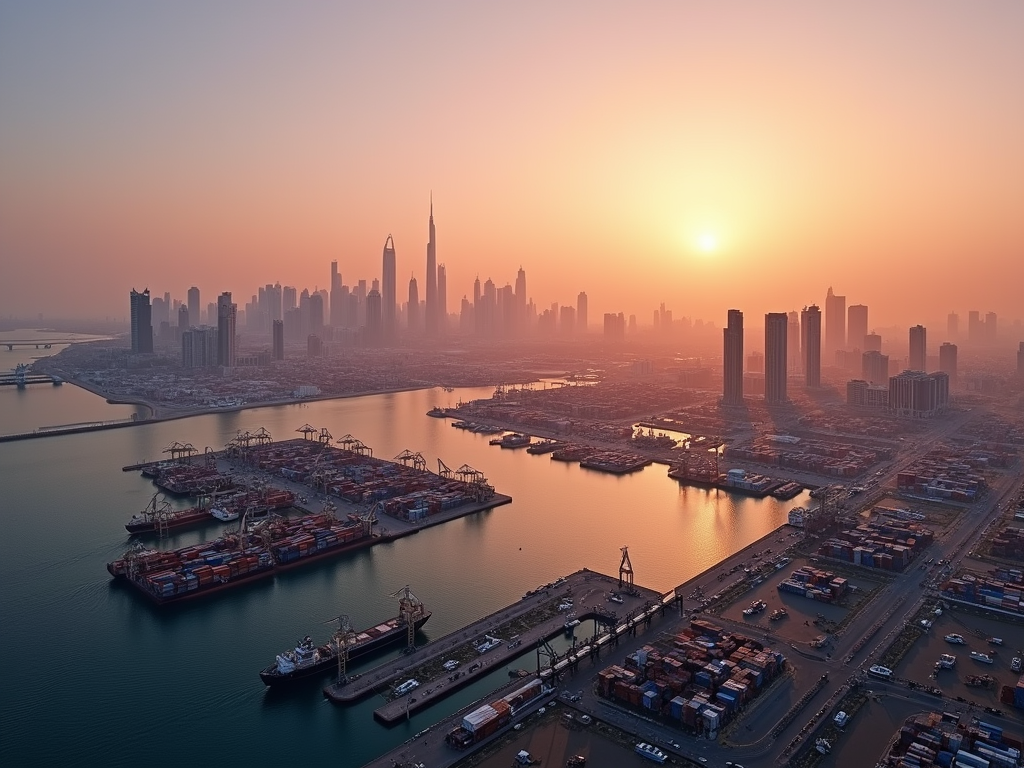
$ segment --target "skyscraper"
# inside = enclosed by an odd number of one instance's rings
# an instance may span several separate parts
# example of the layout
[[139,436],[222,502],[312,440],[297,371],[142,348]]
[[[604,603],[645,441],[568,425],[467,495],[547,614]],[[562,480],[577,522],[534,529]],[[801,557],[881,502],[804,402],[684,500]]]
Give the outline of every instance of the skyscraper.
[[881,347],[882,339],[880,335],[876,333],[870,333],[865,336],[864,352],[875,351],[881,352]]
[[926,330],[921,324],[910,328],[909,333],[909,359],[908,364],[909,370],[916,371],[926,372],[927,359],[926,354]]
[[833,358],[835,350],[845,349],[846,335],[845,327],[846,315],[846,296],[836,296],[830,286],[826,297],[825,312],[825,350],[828,360]]
[[337,328],[344,327],[344,300],[342,294],[342,288],[343,286],[341,276],[338,270],[338,261],[334,259],[331,263],[330,311],[329,312],[331,326]]
[[193,286],[187,292],[187,301],[190,324],[197,326],[203,324],[203,319],[201,315],[200,292],[198,287]]
[[865,344],[865,338],[868,332],[868,306],[861,304],[856,305],[851,305],[848,309],[847,336],[847,343],[846,348],[848,351],[859,350],[863,351]]
[[132,289],[130,295],[131,343],[131,352],[136,353],[153,353],[153,335],[150,296],[150,292],[147,287],[143,292],[138,292]]
[[581,291],[578,295],[577,301],[576,320],[577,332],[581,334],[586,334],[588,329],[588,298],[586,293]]
[[800,314],[795,311],[788,312],[788,337],[787,341],[788,359],[788,370],[795,372],[803,369],[802,360],[802,351]]
[[993,312],[988,312],[985,317],[983,337],[986,342],[991,344],[996,342],[997,338],[997,314]]
[[412,334],[417,334],[420,329],[420,305],[417,282],[414,276],[410,278],[408,292],[407,317],[408,331]]
[[426,282],[425,326],[427,335],[432,337],[436,335],[438,322],[436,252],[435,228],[432,209],[432,196],[431,194],[428,232],[429,236],[427,247]]
[[380,344],[382,339],[382,301],[380,292],[375,288],[369,291],[366,296],[366,345],[371,346],[376,346]]
[[981,342],[983,335],[983,323],[981,319],[980,312],[972,310],[968,314],[968,340],[972,345]]
[[318,291],[313,293],[309,296],[308,307],[308,324],[306,330],[308,335],[315,335],[321,338],[323,337],[324,320],[325,315],[323,294]]
[[236,359],[236,321],[237,307],[232,301],[232,292],[223,292],[218,298],[217,308],[218,326],[218,363],[225,367],[233,367]]
[[395,337],[397,320],[396,267],[396,255],[392,236],[389,234],[384,245],[382,261],[382,282],[381,291],[382,313],[382,330],[384,339],[390,341]]
[[958,349],[956,345],[945,341],[939,348],[939,371],[948,374],[950,388],[955,388],[957,379],[957,359]]
[[527,318],[527,297],[526,274],[522,266],[519,267],[515,284],[515,304],[516,308],[515,319],[516,329],[520,334],[526,330]]
[[189,312],[187,306],[183,304],[178,308],[178,321],[177,321],[179,332],[179,337],[181,332],[186,331],[191,327]]
[[440,335],[444,335],[447,329],[448,318],[447,313],[446,266],[440,263],[437,267],[437,317],[438,331]]
[[770,404],[782,404],[787,402],[787,352],[788,320],[787,313],[766,313],[765,318],[765,403]]
[[727,325],[723,330],[724,343],[723,356],[723,405],[740,405],[743,401],[743,318],[742,311],[735,309],[729,309]]
[[955,339],[958,337],[959,316],[956,312],[950,312],[947,317],[947,333],[950,338]]
[[284,325],[283,320],[273,320],[272,327],[272,356],[274,360],[284,360]]
[[887,385],[889,378],[889,357],[878,351],[873,350],[862,353],[862,377],[864,381],[877,385]]
[[805,385],[809,388],[818,388],[821,384],[821,313],[819,307],[812,305],[803,309],[801,315],[801,346],[804,358]]

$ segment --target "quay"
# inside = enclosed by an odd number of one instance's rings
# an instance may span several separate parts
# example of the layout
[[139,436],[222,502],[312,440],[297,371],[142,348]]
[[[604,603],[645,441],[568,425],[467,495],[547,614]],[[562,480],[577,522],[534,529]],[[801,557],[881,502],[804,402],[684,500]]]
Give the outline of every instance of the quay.
[[[539,660],[538,652],[548,640],[565,632],[567,622],[576,621],[574,638],[590,620],[593,624],[591,636],[576,649],[589,648],[588,642],[601,635],[602,628],[612,628],[624,623],[648,606],[661,603],[662,594],[649,589],[629,587],[613,577],[584,569],[525,594],[522,599],[405,656],[377,667],[343,684],[335,683],[324,688],[324,695],[334,703],[348,704],[407,679],[416,679],[420,685],[408,695],[396,697],[374,711],[375,717],[384,723],[393,724],[420,710],[430,706],[458,689],[520,657],[532,654]],[[492,638],[489,649],[481,653],[476,647]],[[444,666],[444,661],[457,661],[459,666],[449,671]],[[545,658],[546,667],[554,666],[558,660]],[[545,678],[551,670],[537,669],[537,674]],[[576,665],[576,659],[562,659]]]

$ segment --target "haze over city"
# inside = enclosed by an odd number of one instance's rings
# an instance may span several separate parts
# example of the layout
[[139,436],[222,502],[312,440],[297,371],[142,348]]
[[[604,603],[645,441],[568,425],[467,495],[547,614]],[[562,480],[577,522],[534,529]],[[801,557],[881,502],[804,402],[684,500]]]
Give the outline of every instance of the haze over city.
[[330,289],[329,263],[337,259],[344,282],[380,277],[382,244],[394,236],[400,301],[411,275],[423,290],[430,194],[438,227],[437,262],[447,265],[447,311],[456,313],[476,278],[512,283],[520,265],[530,274],[530,296],[541,308],[589,293],[591,318],[622,311],[650,324],[651,310],[664,301],[676,314],[724,322],[727,307],[741,307],[750,316],[823,302],[827,286],[871,308],[871,325],[940,322],[948,311],[975,309],[1015,319],[1024,243],[1024,104],[1019,91],[1024,65],[1024,7],[1019,3],[906,2],[893,7],[663,3],[636,8],[604,4],[255,5],[233,2],[210,6],[6,4],[0,9],[0,311],[4,316],[127,317],[130,287],[183,297],[189,286],[200,285],[207,300],[231,290],[240,305],[265,282]]

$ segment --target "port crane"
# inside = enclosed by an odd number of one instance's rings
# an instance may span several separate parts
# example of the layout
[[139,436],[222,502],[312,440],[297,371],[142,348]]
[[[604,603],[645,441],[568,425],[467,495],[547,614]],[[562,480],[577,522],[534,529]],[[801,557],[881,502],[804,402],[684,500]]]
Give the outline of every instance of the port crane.
[[162,453],[170,454],[172,461],[183,463],[185,459],[190,461],[192,456],[199,452],[191,443],[182,443],[175,440],[169,447],[164,449]]
[[341,685],[347,682],[347,667],[349,646],[354,643],[357,634],[353,628],[347,614],[342,614],[324,623],[338,622],[338,629],[333,633],[332,641],[335,646],[338,660],[338,684]]
[[303,434],[303,439],[308,440],[314,440],[313,436],[317,434],[317,430],[313,427],[307,423],[302,426],[295,431]]
[[407,647],[406,652],[410,652],[415,649],[416,622],[424,614],[424,604],[412,592],[407,584],[405,587],[390,594],[390,597],[399,599],[399,615],[405,621],[407,629]]
[[625,588],[627,592],[633,593],[634,589],[634,574],[628,552],[628,546],[624,546],[620,549],[622,556],[619,568],[619,589]]
[[361,441],[350,434],[347,434],[337,440],[337,443],[345,450],[356,453],[363,456],[372,457],[372,450]]
[[413,453],[410,449],[406,449],[396,456],[393,460],[400,462],[406,466],[412,465],[416,469],[426,472],[426,461],[422,454],[418,452]]

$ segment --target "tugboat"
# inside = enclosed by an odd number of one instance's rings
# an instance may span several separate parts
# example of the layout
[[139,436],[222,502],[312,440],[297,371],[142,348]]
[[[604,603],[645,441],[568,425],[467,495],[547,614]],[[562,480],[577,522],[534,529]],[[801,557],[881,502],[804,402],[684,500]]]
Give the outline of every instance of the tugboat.
[[953,644],[963,645],[966,643],[962,635],[956,634],[947,634],[944,638],[946,642]]
[[975,651],[971,651],[970,656],[972,659],[981,663],[989,664],[993,664],[993,659],[987,654]]
[[656,747],[648,743],[640,742],[635,747],[635,752],[641,756],[660,764],[665,763],[668,755]]

